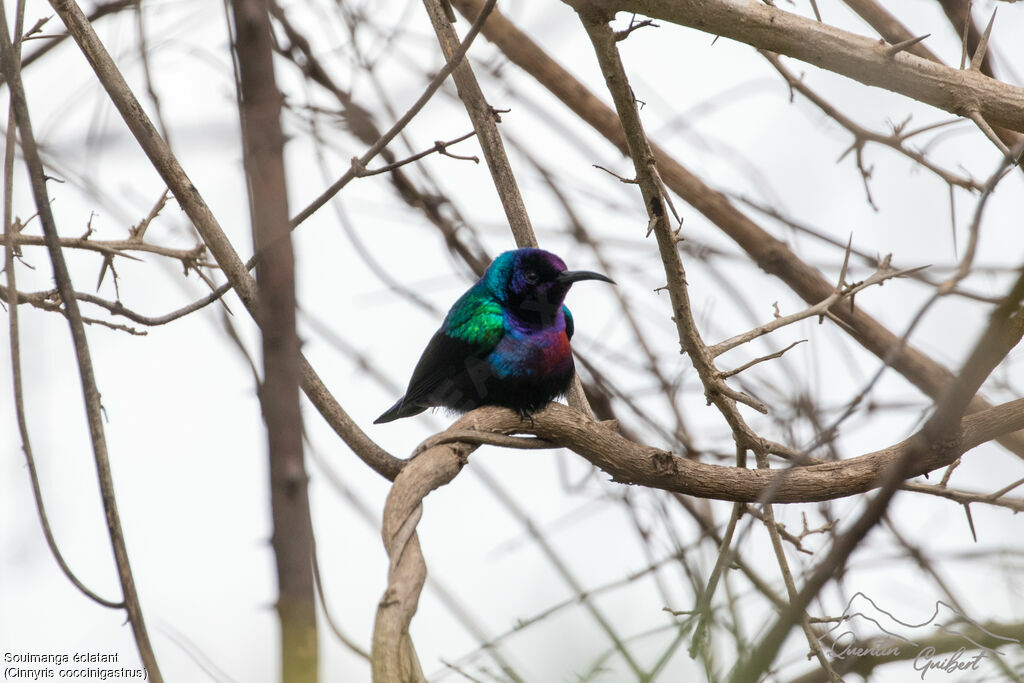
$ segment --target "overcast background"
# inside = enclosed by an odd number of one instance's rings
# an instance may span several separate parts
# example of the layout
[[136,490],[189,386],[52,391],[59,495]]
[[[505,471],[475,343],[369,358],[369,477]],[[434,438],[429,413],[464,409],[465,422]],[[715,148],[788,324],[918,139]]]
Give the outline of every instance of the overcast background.
[[[215,305],[139,337],[93,325],[87,331],[105,411],[113,474],[132,565],[160,664],[168,681],[274,681],[279,669],[264,430],[248,361],[223,331],[223,308]],[[670,25],[640,31],[620,45],[649,135],[715,187],[763,202],[871,254],[892,254],[896,267],[932,264],[938,279],[960,254],[976,200],[957,191],[955,241],[945,183],[885,149],[868,147],[874,211],[851,156],[836,164],[851,136],[797,95],[751,47]],[[491,484],[496,482],[553,544],[587,591],[625,578],[696,540],[696,526],[655,494],[614,484],[573,453],[481,448],[455,482],[429,497],[419,529],[430,577],[411,631],[428,677],[475,650],[479,641],[451,613],[456,598],[491,638],[575,595]],[[423,347],[451,303],[472,281],[469,269],[450,255],[438,233],[379,177],[357,180],[294,233],[303,349],[337,399],[374,440],[400,457],[451,420],[440,413],[378,426],[370,422],[399,396]],[[571,268],[599,269],[592,253],[576,247],[557,202],[518,148],[555,170],[571,193],[575,209],[620,264],[616,277],[670,376],[683,378],[681,404],[699,444],[728,451],[729,433],[676,344],[664,282],[639,194],[592,164],[631,176],[630,163],[480,37],[470,52],[482,78],[491,105],[510,109],[500,125],[541,245],[563,256]],[[33,122],[50,167],[53,207],[61,234],[118,240],[149,211],[164,187],[70,41],[24,72]],[[175,153],[242,255],[252,251],[224,7],[202,0],[143,2],[151,71]],[[120,592],[103,517],[67,324],[63,317],[22,306],[21,336],[26,408],[45,501],[57,542],[77,575],[98,594],[117,600]],[[123,613],[91,604],[61,574],[43,540],[18,439],[6,359],[0,370],[0,652],[117,652],[128,665],[139,659]],[[379,538],[379,516],[389,484],[355,458],[304,399],[313,520],[328,605],[346,636],[367,649],[377,604],[385,587],[387,560]],[[901,494],[889,512],[902,534],[946,560],[941,569],[977,620],[1012,621],[1024,613],[1021,518],[1005,510],[974,507],[975,543],[960,505]],[[334,2],[315,0],[283,4],[339,80],[387,127],[416,97],[442,62],[422,6],[414,2],[354,2],[381,27],[402,29],[386,47],[370,29],[360,34],[360,48],[373,58],[395,113],[388,114],[375,88],[352,64],[354,51]],[[809,341],[749,379],[763,401],[802,388],[833,408],[853,396],[879,364],[830,324],[813,319],[727,358],[727,368],[805,337]],[[683,253],[699,326],[711,343],[753,326],[725,289],[734,288],[759,321],[804,307],[792,293],[739,257],[714,272]],[[612,646],[586,611],[576,603],[505,640],[502,652],[529,681],[570,681]],[[664,408],[630,369],[635,345],[606,285],[582,282],[568,296],[576,323],[575,347],[652,411],[655,421]],[[656,652],[674,636],[663,608],[692,609],[692,591],[679,569],[669,562],[658,571],[599,594],[594,603],[643,652]],[[852,560],[844,589],[862,592],[906,622],[926,622],[939,598],[879,531]],[[319,122],[323,145],[312,145],[308,122],[291,110],[285,114],[291,214],[298,212],[365,150],[337,121]],[[977,263],[986,265],[966,283],[972,292],[1001,296],[1024,255],[1020,172],[1003,180],[987,210]],[[498,7],[604,100],[609,101],[588,40],[572,10],[558,2],[502,2]],[[485,165],[434,156],[423,161],[492,255],[514,246]],[[913,115],[912,126],[950,118],[927,106],[788,60],[789,66],[861,124],[878,130]],[[116,260],[121,301],[146,315],[160,315],[200,297],[207,289],[172,260],[139,253],[140,262]],[[887,446],[914,431],[930,402],[890,372],[871,396],[905,409],[854,416],[840,434],[846,457]],[[911,339],[925,352],[955,370],[979,334],[987,309],[952,297],[937,304]],[[1000,155],[971,124],[950,126],[929,152],[936,161],[982,180],[994,172]],[[1002,4],[993,39],[1001,80],[1021,84],[1024,14],[1016,4],[975,2],[979,21]],[[898,334],[931,291],[907,279],[859,294],[856,302]],[[414,150],[472,130],[460,103],[446,87],[406,130]],[[959,63],[959,40],[933,0],[904,0],[891,8],[949,64]],[[992,443],[971,454],[953,480],[962,488],[990,492],[1020,476],[1018,459]],[[133,11],[98,21],[97,29],[148,110]],[[321,672],[324,681],[369,679],[369,667],[322,627]],[[842,253],[750,213],[833,280]],[[173,199],[146,234],[154,243],[189,248],[197,242]],[[690,243],[742,253],[697,212],[676,200]],[[53,281],[45,251],[27,247],[18,274],[21,291],[49,289]],[[396,279],[434,307],[414,306],[379,279],[359,256],[350,234]],[[66,249],[77,290],[95,291],[102,258]],[[327,102],[282,61],[278,81],[293,105]],[[259,338],[242,305],[230,294],[224,299],[245,348],[259,362]],[[1019,396],[1019,354],[992,377],[1007,384],[986,390],[994,402]],[[840,2],[818,0],[826,22],[874,37]],[[778,582],[767,537],[749,532],[744,552]],[[681,649],[661,680],[689,680],[701,670]],[[14,214],[24,219],[35,212],[19,158]],[[779,662],[800,670],[807,644],[795,636]],[[805,506],[777,507],[779,518],[799,529]],[[749,414],[752,424],[770,438],[785,438],[772,420]],[[628,670],[613,656],[599,680],[624,680]],[[45,3],[30,0],[25,25],[53,12]],[[903,663],[877,679],[898,681],[917,674]],[[1017,550],[974,562],[971,554],[999,545]],[[749,624],[769,622],[770,611],[751,602]],[[863,503],[856,496],[834,508],[847,520]],[[844,603],[831,588],[823,594],[837,614]],[[383,381],[354,362],[363,353]],[[451,151],[479,155],[473,139]],[[653,534],[645,544],[629,511]],[[116,298],[109,273],[98,292]],[[0,335],[0,357],[10,357],[7,334]],[[640,425],[648,444],[668,445]],[[855,261],[854,280],[873,270]],[[783,8],[810,16],[806,2]],[[724,520],[730,504],[711,503]],[[43,33],[63,30],[54,17]],[[709,570],[714,554],[695,560]]]

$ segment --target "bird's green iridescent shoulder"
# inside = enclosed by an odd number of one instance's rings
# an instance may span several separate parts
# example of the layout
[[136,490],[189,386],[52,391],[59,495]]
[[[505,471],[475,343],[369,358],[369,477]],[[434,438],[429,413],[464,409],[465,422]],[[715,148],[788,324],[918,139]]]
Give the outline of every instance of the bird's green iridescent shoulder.
[[475,286],[462,296],[450,310],[443,325],[444,333],[468,343],[489,347],[496,346],[504,333],[504,319],[502,305],[486,292]]
[[565,329],[567,337],[571,339],[574,333],[574,321],[571,313],[567,306],[563,305],[563,310],[565,321]]

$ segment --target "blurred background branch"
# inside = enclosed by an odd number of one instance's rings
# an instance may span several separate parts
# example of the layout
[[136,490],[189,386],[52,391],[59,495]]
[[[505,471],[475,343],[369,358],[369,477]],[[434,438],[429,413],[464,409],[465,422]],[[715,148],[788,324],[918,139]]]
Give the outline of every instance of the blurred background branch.
[[[13,407],[0,410],[0,433],[23,434],[2,487],[0,582],[22,588],[0,615],[0,638],[11,651],[116,650],[175,680],[363,680],[756,680],[907,680],[923,664],[974,659],[989,677],[1021,681],[1018,579],[1023,442],[1019,297],[1005,297],[1020,276],[1022,174],[1012,171],[1021,125],[1021,12],[1011,4],[977,0],[898,6],[851,0],[780,5],[643,1],[548,3],[321,0],[197,3],[52,1],[67,34],[40,0],[26,0],[23,28],[26,97],[33,110],[39,164],[31,177],[12,171],[32,140],[5,141],[5,276],[0,298],[10,313]],[[396,394],[443,312],[500,251],[534,243],[618,281],[608,292],[570,294],[580,386],[569,402],[595,416],[553,405],[529,420],[488,408],[459,419],[429,414],[379,428],[369,422]],[[96,547],[110,524],[77,456],[93,443],[97,420],[106,431],[133,574],[154,629],[151,643],[94,606],[126,607]],[[81,329],[105,390],[83,416],[63,321]],[[40,266],[54,252],[68,264],[65,283]]]

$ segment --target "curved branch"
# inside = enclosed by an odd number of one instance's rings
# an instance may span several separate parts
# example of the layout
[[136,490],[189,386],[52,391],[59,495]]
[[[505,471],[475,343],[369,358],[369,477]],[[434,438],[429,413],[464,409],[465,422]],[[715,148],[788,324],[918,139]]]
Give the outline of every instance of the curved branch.
[[[461,470],[470,454],[478,446],[462,443],[450,443],[431,447],[408,462],[396,478],[385,504],[382,525],[382,539],[390,560],[387,588],[378,606],[373,635],[372,652],[373,682],[390,683],[394,681],[425,681],[409,635],[409,629],[426,577],[426,568],[415,529],[422,512],[421,501],[431,491],[450,482]],[[454,423],[451,429],[456,430],[470,425],[473,412]],[[507,412],[510,419],[513,413],[499,409],[483,409]]]
[[[811,502],[848,496],[881,486],[885,474],[916,449],[911,477],[945,466],[960,454],[1003,433],[1024,428],[1024,398],[967,416],[961,421],[957,451],[920,451],[924,442],[919,433],[885,449],[847,460],[779,470],[742,468],[708,464],[677,457],[671,453],[625,439],[607,426],[593,421],[569,406],[553,403],[526,421],[509,409],[485,406],[464,415],[447,429],[427,442],[432,444],[409,461],[395,479],[384,508],[382,538],[390,560],[388,586],[378,606],[373,638],[372,662],[374,682],[424,681],[408,631],[426,576],[426,568],[415,528],[422,514],[422,501],[430,492],[454,480],[478,444],[448,443],[445,437],[478,430],[482,435],[527,433],[572,450],[611,475],[614,481],[651,487],[694,496],[744,502]],[[534,447],[530,440],[499,440],[505,445]]]
[[[722,193],[710,187],[700,178],[652,141],[658,171],[666,186],[703,214],[742,248],[763,271],[777,277],[808,303],[813,305],[829,297],[835,287],[818,270],[799,258],[785,242],[774,237],[742,212]],[[492,13],[482,31],[510,60],[532,76],[577,115],[623,152],[627,151],[626,139],[620,122],[614,111],[497,10]],[[843,306],[833,311],[852,337],[862,346],[882,360],[929,397],[937,400],[953,377],[949,369],[903,340],[859,307]],[[1024,459],[1024,434],[1004,434],[999,443]],[[464,14],[474,17],[481,0],[452,0],[453,5]],[[980,395],[974,395],[968,411],[984,410],[992,406]]]
[[[533,424],[522,421],[514,412],[492,407],[477,409],[457,421],[451,429],[477,429],[505,434],[528,433],[572,450],[611,475],[613,480],[621,483],[641,485],[698,497],[743,502],[799,503],[835,499],[869,491],[881,485],[881,477],[913,447],[918,445],[920,433],[883,449],[845,460],[777,470],[756,470],[705,463],[678,457],[669,452],[625,439],[610,429],[561,404],[552,404],[532,416]],[[1024,402],[1022,398],[964,417],[955,438],[960,440],[957,448],[925,453],[917,460],[909,477],[922,475],[947,465],[964,452],[1001,435],[1024,428]]]

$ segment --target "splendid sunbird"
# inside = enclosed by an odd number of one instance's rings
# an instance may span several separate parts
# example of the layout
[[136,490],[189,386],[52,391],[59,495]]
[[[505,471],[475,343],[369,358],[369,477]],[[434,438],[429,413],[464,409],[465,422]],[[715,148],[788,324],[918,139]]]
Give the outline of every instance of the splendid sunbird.
[[414,415],[434,406],[464,412],[483,405],[506,406],[526,417],[567,392],[575,371],[570,344],[574,329],[573,318],[563,302],[572,283],[583,280],[614,281],[604,275],[589,271],[569,271],[560,256],[537,248],[521,248],[499,254],[480,279],[454,303],[418,361],[404,396],[374,421],[378,424]]

